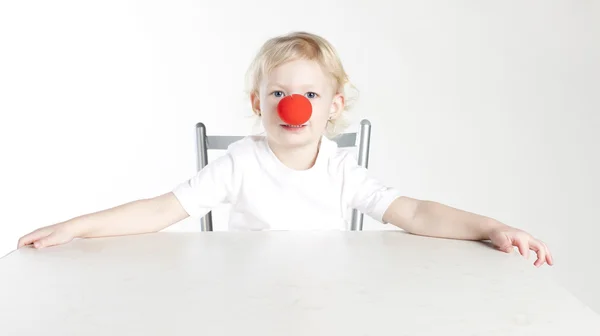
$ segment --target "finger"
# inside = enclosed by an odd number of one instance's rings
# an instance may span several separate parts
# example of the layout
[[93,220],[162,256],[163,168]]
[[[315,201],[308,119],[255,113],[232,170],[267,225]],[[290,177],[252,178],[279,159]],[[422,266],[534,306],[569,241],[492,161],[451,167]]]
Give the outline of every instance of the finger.
[[529,258],[529,246],[528,242],[524,239],[519,237],[517,237],[515,243],[516,244],[518,248],[520,253],[527,259]]
[[48,236],[51,232],[51,230],[47,228],[43,228],[34,231],[26,235],[19,239],[18,244],[18,248],[20,248],[26,245],[29,245],[42,238]]
[[45,237],[34,242],[34,246],[39,249],[56,245],[61,243],[61,237],[55,232],[53,232],[53,233]]
[[537,260],[534,262],[534,266],[539,267],[543,265],[546,260],[546,250],[542,243],[536,240],[534,240],[530,242],[531,249],[536,252],[537,256]]
[[549,265],[554,265],[554,263],[552,255],[549,248],[547,246],[544,242],[541,242],[541,243],[545,249],[546,253],[546,261],[548,264]]

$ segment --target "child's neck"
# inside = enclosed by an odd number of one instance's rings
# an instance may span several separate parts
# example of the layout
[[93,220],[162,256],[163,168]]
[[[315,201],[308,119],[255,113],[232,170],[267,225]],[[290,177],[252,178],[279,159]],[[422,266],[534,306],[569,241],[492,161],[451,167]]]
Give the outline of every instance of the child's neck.
[[314,166],[319,150],[320,140],[305,145],[294,147],[286,147],[275,143],[269,142],[269,146],[276,157],[286,166],[291,169],[298,170],[307,170]]

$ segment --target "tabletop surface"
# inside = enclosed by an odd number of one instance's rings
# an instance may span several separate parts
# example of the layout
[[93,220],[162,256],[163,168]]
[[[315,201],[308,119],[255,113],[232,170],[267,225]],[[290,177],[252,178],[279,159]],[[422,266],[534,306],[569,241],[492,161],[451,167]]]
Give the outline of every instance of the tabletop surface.
[[364,232],[244,232],[162,233],[122,237],[79,240],[63,245],[40,250],[22,248],[0,259],[0,335],[190,335],[342,335],[346,336],[385,335],[600,335],[600,317],[532,265],[534,259],[526,260],[518,255],[499,252],[483,243],[421,237],[397,231]]

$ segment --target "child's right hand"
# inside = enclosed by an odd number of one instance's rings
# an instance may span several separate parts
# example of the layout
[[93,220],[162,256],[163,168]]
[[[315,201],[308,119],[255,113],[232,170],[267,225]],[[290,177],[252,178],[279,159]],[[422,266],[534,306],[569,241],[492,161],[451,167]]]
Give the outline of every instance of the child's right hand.
[[57,245],[68,243],[75,238],[75,233],[71,226],[69,226],[67,222],[60,223],[40,228],[20,238],[18,242],[18,248],[28,245],[33,245],[36,249]]
[[171,191],[153,198],[134,201],[97,212],[84,215],[56,224],[40,228],[20,238],[18,244],[18,248],[28,245],[32,245],[36,248],[41,248],[68,243],[75,238],[85,238],[104,237],[157,232],[189,216],[176,197]]

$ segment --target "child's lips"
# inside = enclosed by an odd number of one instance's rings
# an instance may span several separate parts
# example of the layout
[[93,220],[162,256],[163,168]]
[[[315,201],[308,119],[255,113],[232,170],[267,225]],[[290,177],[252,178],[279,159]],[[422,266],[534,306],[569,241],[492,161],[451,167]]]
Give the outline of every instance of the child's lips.
[[299,125],[295,125],[283,123],[279,125],[282,125],[280,126],[295,127],[303,127],[308,125],[308,123],[306,123]]
[[306,124],[300,125],[299,125],[281,124],[280,126],[286,129],[293,130],[298,130],[302,129],[307,126]]

